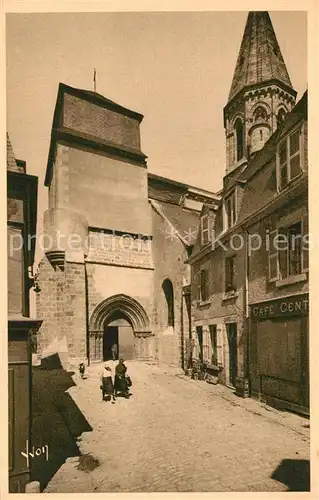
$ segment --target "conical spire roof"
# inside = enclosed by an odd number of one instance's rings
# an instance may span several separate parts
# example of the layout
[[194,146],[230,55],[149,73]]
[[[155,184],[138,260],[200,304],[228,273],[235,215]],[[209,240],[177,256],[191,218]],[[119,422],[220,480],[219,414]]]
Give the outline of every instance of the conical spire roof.
[[256,12],[249,12],[245,29],[237,61],[229,96],[229,101],[239,92],[245,87],[276,79],[287,86],[292,87],[290,79],[271,21],[270,17],[267,11],[258,11]]

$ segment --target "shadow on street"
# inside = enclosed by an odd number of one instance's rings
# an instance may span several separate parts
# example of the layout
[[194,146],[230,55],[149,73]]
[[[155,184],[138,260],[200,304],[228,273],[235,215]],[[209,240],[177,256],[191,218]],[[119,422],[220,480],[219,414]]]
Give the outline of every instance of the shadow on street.
[[32,416],[32,445],[36,449],[48,445],[48,461],[45,455],[35,456],[32,460],[31,469],[32,479],[41,482],[41,492],[68,457],[80,456],[80,452],[76,442],[77,438],[84,432],[93,431],[91,427],[71,397],[66,391],[75,384],[72,378],[73,372],[68,372],[63,369],[59,360],[58,356],[51,356],[39,367],[33,367]]
[[276,480],[289,487],[289,491],[310,491],[310,460],[292,459],[284,459],[273,473],[271,477]]

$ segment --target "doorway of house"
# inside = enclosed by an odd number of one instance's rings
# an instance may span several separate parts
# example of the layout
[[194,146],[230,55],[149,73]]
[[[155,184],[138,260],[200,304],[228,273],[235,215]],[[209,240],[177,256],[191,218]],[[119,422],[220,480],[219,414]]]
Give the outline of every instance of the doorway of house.
[[203,330],[202,326],[197,326],[196,329],[198,340],[198,348],[199,346],[198,358],[201,363],[203,362]]
[[119,343],[118,326],[107,326],[105,329],[103,341],[103,361],[107,361],[113,359],[112,351],[112,347],[114,344],[117,345],[117,354],[116,358],[118,359]]
[[227,323],[227,332],[229,351],[229,383],[234,387],[236,386],[237,370],[237,323]]

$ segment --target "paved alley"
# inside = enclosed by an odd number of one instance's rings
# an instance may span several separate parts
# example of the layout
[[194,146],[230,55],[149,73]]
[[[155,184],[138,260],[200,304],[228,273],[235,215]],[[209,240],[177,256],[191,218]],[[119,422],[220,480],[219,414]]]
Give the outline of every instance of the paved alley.
[[192,380],[171,370],[133,361],[126,364],[133,381],[132,394],[130,401],[119,397],[115,404],[102,402],[99,387],[100,366],[90,367],[86,380],[75,379],[76,384],[67,391],[92,428],[92,432],[83,432],[77,443],[82,456],[69,458],[56,473],[47,486],[46,492],[62,493],[71,492],[167,492],[282,491],[307,489],[307,473],[309,466],[309,421],[298,416],[265,410],[258,402],[237,398],[226,388]]

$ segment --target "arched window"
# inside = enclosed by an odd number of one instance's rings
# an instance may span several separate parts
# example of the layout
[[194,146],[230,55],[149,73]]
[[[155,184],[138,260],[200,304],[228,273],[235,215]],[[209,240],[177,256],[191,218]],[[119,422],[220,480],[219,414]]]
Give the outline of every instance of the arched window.
[[163,282],[162,287],[166,299],[167,305],[167,325],[170,326],[174,327],[174,298],[173,287],[172,283],[169,279],[165,279]]
[[236,157],[237,161],[238,161],[243,158],[244,152],[244,129],[242,120],[238,118],[235,123],[236,139]]
[[286,111],[282,108],[281,108],[278,113],[277,116],[277,123],[278,125],[284,121],[286,116]]
[[267,113],[266,109],[262,106],[258,106],[255,110],[253,115],[254,117],[254,121],[265,122],[267,121]]

